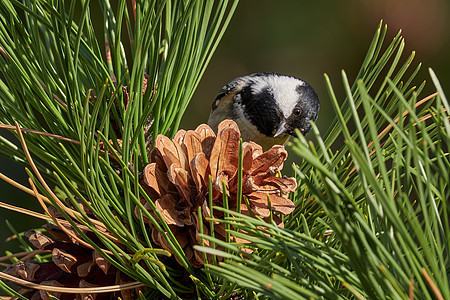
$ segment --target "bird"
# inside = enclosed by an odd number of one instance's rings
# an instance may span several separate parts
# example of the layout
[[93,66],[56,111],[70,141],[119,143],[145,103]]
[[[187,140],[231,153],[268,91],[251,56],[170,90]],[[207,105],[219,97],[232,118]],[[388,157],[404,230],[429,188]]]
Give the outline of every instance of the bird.
[[243,141],[254,142],[262,146],[263,150],[268,150],[274,145],[285,145],[291,136],[297,137],[296,128],[304,135],[311,130],[311,123],[317,120],[320,107],[319,98],[314,89],[305,80],[272,72],[262,72],[236,78],[222,88],[213,102],[208,124],[211,128],[217,132],[217,128],[220,122],[226,119],[231,119],[238,125]]

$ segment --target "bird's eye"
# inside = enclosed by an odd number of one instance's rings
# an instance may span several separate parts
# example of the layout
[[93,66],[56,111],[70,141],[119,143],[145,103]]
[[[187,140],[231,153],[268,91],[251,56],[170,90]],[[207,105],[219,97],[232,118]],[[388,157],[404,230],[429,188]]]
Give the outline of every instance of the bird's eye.
[[302,112],[302,110],[300,108],[296,107],[295,109],[294,107],[293,114],[296,116],[300,116]]

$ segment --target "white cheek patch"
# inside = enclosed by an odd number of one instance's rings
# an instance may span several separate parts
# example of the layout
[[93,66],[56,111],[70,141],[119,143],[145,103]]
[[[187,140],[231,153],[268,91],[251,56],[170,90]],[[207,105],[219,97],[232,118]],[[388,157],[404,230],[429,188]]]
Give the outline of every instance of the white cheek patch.
[[275,75],[276,76],[270,76],[258,77],[254,78],[254,83],[252,87],[252,93],[258,93],[267,88],[270,88],[277,103],[285,118],[288,118],[291,114],[299,99],[299,94],[297,91],[297,87],[306,85],[304,81],[292,77]]

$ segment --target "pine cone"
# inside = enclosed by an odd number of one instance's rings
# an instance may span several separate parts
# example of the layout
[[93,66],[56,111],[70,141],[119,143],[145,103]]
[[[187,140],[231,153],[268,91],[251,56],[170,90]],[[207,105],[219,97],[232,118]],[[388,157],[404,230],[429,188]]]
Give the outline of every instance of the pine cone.
[[[116,268],[97,251],[78,242],[74,237],[81,238],[69,223],[63,223],[64,229],[48,223],[42,226],[52,238],[40,232],[32,230],[25,233],[31,244],[38,249],[51,253],[51,261],[39,262],[32,259],[17,262],[7,267],[3,272],[18,278],[43,286],[71,288],[89,288],[109,286],[134,282],[132,279]],[[133,290],[123,290],[119,292],[92,293],[88,294],[81,293],[64,293],[32,289],[20,291],[26,298],[35,300],[42,299],[50,299],[49,294],[61,300],[68,299],[81,299],[85,300],[94,299],[120,299],[128,300],[135,299],[137,291]],[[82,230],[88,237],[98,245],[102,246],[101,242],[95,234],[87,230]],[[48,207],[50,215],[61,220],[62,216],[56,208]],[[94,214],[80,201],[79,205],[87,215],[94,219]],[[76,223],[78,228],[84,227],[75,220],[71,220]],[[103,227],[97,229],[109,235]]]
[[[230,120],[226,120],[219,124],[217,138],[211,128],[203,124],[193,131],[178,130],[173,141],[161,134],[156,138],[154,148],[150,154],[150,163],[144,168],[141,184],[181,245],[193,266],[200,267],[204,264],[203,254],[192,248],[201,244],[198,210],[201,206],[204,223],[203,232],[209,235],[209,226],[205,226],[206,218],[223,218],[223,214],[217,210],[212,217],[208,203],[209,195],[209,176],[211,176],[213,185],[213,205],[223,206],[224,185],[228,198],[228,205],[231,210],[237,211],[239,143],[240,133],[236,123]],[[283,166],[287,153],[283,146],[274,146],[265,152],[255,143],[243,142],[243,195],[249,200],[251,213],[243,200],[240,209],[243,214],[252,214],[268,219],[271,213],[270,209],[286,215],[292,212],[296,206],[286,197],[297,188],[295,178],[281,178],[274,176]],[[163,235],[144,216],[144,222],[149,223],[152,230],[152,238],[155,243],[171,251]],[[222,223],[215,226],[215,236],[225,240],[225,228]],[[284,224],[277,215],[273,215],[273,219],[280,227]],[[141,203],[153,214],[151,207],[143,198]],[[139,210],[136,206],[136,215],[139,216]],[[268,194],[270,198],[270,208],[268,202]],[[208,240],[203,242],[208,246]]]

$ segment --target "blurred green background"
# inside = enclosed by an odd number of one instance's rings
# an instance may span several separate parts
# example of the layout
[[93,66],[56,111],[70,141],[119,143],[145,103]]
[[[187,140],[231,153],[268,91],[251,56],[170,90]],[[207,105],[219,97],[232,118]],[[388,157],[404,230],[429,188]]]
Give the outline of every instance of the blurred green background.
[[212,101],[222,86],[236,77],[257,72],[269,71],[298,77],[307,81],[316,89],[321,101],[321,109],[318,121],[319,128],[323,133],[331,122],[333,115],[324,82],[323,74],[328,73],[339,95],[343,95],[340,72],[344,68],[351,83],[354,80],[380,20],[388,25],[388,43],[401,28],[406,44],[404,53],[408,55],[415,49],[417,62],[423,62],[422,72],[415,78],[429,80],[428,67],[432,67],[440,79],[445,91],[449,91],[450,67],[450,0],[396,0],[358,1],[352,0],[330,1],[306,1],[292,0],[288,1],[250,0],[242,0],[228,30],[209,66],[183,119],[182,128],[193,128],[201,122],[207,122]]
[[[327,73],[330,77],[340,100],[344,99],[340,72],[344,68],[350,81],[354,80],[375,31],[381,19],[388,25],[388,42],[402,28],[406,43],[404,55],[409,55],[411,51],[416,51],[416,62],[423,62],[422,72],[415,78],[431,82],[428,72],[428,67],[432,67],[440,80],[445,92],[450,96],[450,2],[446,0],[393,0],[363,1],[351,0],[333,1],[329,0],[313,1],[288,0],[282,1],[257,0],[241,0],[236,13],[203,78],[182,120],[181,128],[191,129],[207,121],[212,100],[223,86],[236,77],[258,72],[269,71],[298,77],[308,81],[316,90],[321,100],[321,109],[318,121],[319,130],[324,133],[334,117],[324,82],[323,74]],[[7,219],[20,231],[41,226],[45,222],[0,209],[0,257],[7,249],[17,251],[17,243],[4,241],[11,233],[6,224]],[[0,182],[0,201],[10,203],[30,209],[37,208],[36,200],[4,182]],[[26,178],[24,168],[0,157],[0,171],[16,180],[26,184]],[[430,85],[423,95],[434,92]]]

